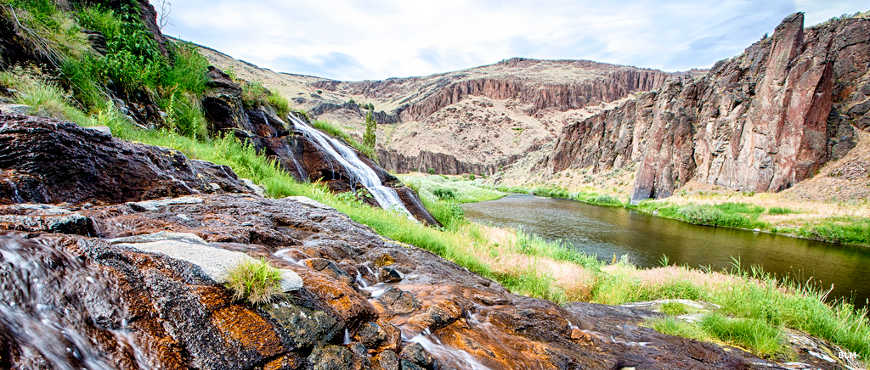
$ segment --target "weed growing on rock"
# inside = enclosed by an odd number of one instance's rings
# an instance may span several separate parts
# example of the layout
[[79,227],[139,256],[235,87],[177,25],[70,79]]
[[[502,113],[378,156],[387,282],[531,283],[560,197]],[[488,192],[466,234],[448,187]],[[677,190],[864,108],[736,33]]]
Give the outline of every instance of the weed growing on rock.
[[276,298],[281,292],[280,283],[281,280],[280,271],[270,266],[264,259],[243,262],[229,271],[226,284],[229,289],[233,291],[233,298],[239,300],[245,299],[252,304],[261,304],[270,302]]

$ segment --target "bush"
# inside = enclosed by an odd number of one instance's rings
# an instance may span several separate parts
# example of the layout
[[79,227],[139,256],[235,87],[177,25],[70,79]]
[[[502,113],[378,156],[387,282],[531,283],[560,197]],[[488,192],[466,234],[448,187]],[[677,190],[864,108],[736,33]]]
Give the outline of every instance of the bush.
[[432,192],[433,194],[441,200],[455,200],[457,197],[456,193],[453,189],[445,188],[435,188]]
[[771,215],[781,215],[799,213],[795,211],[787,208],[777,207],[772,207],[768,209],[767,213]]
[[253,304],[258,304],[269,303],[278,295],[282,293],[280,286],[281,278],[280,271],[270,266],[263,258],[259,260],[249,261],[241,263],[229,271],[226,286],[233,291],[233,298],[239,300],[244,299]]

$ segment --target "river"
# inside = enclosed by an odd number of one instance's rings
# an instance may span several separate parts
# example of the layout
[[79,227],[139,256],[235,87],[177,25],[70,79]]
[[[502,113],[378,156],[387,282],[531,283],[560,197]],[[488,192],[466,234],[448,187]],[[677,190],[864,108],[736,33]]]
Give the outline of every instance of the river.
[[662,256],[666,254],[671,264],[688,265],[693,267],[710,266],[716,270],[732,266],[732,257],[739,258],[744,268],[755,264],[778,276],[787,276],[799,281],[806,281],[811,277],[826,288],[834,286],[830,297],[853,297],[857,306],[865,306],[870,295],[870,249],[842,247],[819,242],[748,231],[694,225],[644,214],[631,210],[590,205],[570,200],[545,198],[527,195],[511,195],[498,200],[463,205],[467,219],[480,223],[518,228],[550,240],[562,240],[582,251],[606,261],[627,254],[631,262],[640,267],[657,267]]

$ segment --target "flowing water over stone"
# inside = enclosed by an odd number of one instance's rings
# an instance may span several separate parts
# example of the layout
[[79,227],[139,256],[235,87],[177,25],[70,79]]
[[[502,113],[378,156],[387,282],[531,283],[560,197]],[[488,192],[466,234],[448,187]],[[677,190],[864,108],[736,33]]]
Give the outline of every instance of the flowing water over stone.
[[854,297],[857,306],[865,306],[870,295],[870,249],[846,248],[824,243],[748,231],[700,226],[647,215],[625,209],[594,206],[574,201],[522,195],[513,195],[498,200],[464,205],[466,216],[471,220],[501,226],[516,227],[552,240],[564,240],[582,251],[607,261],[627,254],[631,262],[642,267],[658,267],[661,256],[666,254],[671,264],[697,266],[710,266],[714,269],[731,267],[732,257],[739,258],[743,266],[760,265],[766,271],[803,282],[811,278],[825,288],[834,285],[830,297]]
[[[0,236],[0,336],[0,361],[0,367],[9,366],[2,362],[10,360],[10,353],[17,352],[19,357],[27,360],[28,366],[36,368],[76,369],[102,369],[114,367],[120,358],[107,358],[106,354],[113,346],[131,354],[141,368],[149,367],[142,359],[142,349],[136,347],[127,333],[126,323],[116,318],[126,316],[119,313],[123,306],[111,278],[65,252],[49,245],[36,242],[24,243],[8,237]],[[95,332],[102,332],[105,336],[95,336]],[[14,342],[16,347],[9,347]]]
[[315,129],[296,117],[288,115],[297,130],[302,131],[304,135],[318,143],[323,149],[328,154],[345,168],[358,181],[365,186],[382,208],[400,211],[412,219],[415,219],[404,206],[395,190],[384,185],[373,169],[363,162],[353,150],[339,141],[326,135]]

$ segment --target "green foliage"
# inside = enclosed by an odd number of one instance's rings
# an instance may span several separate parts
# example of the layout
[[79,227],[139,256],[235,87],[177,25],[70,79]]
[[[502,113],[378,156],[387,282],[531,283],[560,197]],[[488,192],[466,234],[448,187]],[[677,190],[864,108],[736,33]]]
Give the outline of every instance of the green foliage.
[[312,123],[313,127],[341,140],[377,163],[375,152],[373,147],[369,147],[361,144],[356,140],[338,127],[326,121],[319,120]]
[[517,241],[515,247],[518,252],[526,255],[547,257],[557,261],[561,261],[570,262],[594,270],[598,270],[602,264],[594,257],[586,254],[578,250],[568,243],[561,241],[549,241],[534,235],[519,231],[517,234]]
[[260,106],[271,107],[275,110],[279,117],[284,118],[292,111],[288,100],[276,92],[271,91],[264,87],[262,83],[245,81],[242,85],[242,98],[245,108],[250,109],[254,109]]
[[684,314],[688,313],[687,307],[683,304],[678,302],[666,302],[661,305],[661,310],[664,314],[674,316],[684,315]]
[[751,349],[753,353],[765,356],[772,356],[782,353],[786,351],[783,337],[780,330],[764,321],[755,319],[742,319],[728,318],[718,314],[712,314],[704,316],[700,323],[700,327],[711,336],[731,344]]
[[54,65],[59,66],[67,56],[79,57],[88,52],[89,45],[87,39],[76,22],[68,17],[56,6],[54,1],[48,0],[7,0],[3,3],[9,7],[0,8],[0,15],[10,22],[21,24],[24,30],[18,33],[24,43],[29,45],[33,52],[46,58]]
[[798,212],[787,208],[779,207],[772,207],[768,209],[767,213],[771,215],[782,215],[798,213]]
[[452,196],[459,203],[464,203],[477,202],[498,199],[504,196],[504,193],[483,186],[473,181],[467,180],[457,177],[450,177],[442,175],[428,175],[410,174],[397,176],[406,184],[417,190],[421,197],[426,198],[440,199]]
[[717,205],[701,205],[697,204],[675,205],[659,202],[642,202],[636,208],[662,217],[674,219],[690,223],[703,225],[749,229],[764,228],[768,225],[756,219],[765,208],[759,207],[750,207],[737,203],[728,203]]
[[454,189],[446,188],[439,188],[432,189],[433,196],[434,194],[438,199],[443,200],[455,200],[457,197],[456,193]]
[[369,110],[366,115],[365,128],[365,132],[363,136],[363,145],[370,148],[374,149],[376,145],[376,137],[377,123],[374,118],[371,110]]
[[870,219],[864,218],[831,218],[820,223],[801,227],[798,231],[798,234],[803,237],[838,244],[870,245]]
[[245,299],[252,304],[259,304],[268,303],[275,299],[281,292],[280,284],[281,280],[280,271],[269,265],[263,258],[258,260],[242,262],[228,272],[226,287],[233,291],[233,298],[237,300]]
[[673,317],[665,317],[663,318],[655,319],[646,324],[658,332],[665,334],[683,337],[703,341],[709,341],[711,340],[710,336],[706,333],[697,325],[689,323]]

